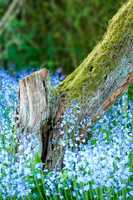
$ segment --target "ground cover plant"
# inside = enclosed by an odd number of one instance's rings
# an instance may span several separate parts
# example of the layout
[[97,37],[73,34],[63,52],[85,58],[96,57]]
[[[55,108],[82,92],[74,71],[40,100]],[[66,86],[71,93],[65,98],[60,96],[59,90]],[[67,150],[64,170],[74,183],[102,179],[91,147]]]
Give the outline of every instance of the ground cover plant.
[[[39,151],[39,141],[33,135],[29,135],[23,138],[23,143],[19,144],[18,137],[17,139],[14,117],[14,112],[16,109],[18,99],[17,95],[18,91],[18,80],[30,72],[23,72],[13,76],[5,71],[0,71],[0,97],[0,111],[1,109],[0,118],[0,184],[0,199],[52,199],[50,200],[59,199],[96,199],[100,200],[107,199],[117,199],[122,200],[126,199],[133,200],[133,134],[133,102],[129,100],[127,92],[112,106],[108,112],[104,114],[102,118],[91,128],[86,128],[92,121],[86,116],[79,124],[78,120],[79,116],[82,111],[78,102],[74,101],[64,114],[61,126],[61,130],[64,136],[59,142],[65,149],[64,163],[62,171],[55,170],[51,171],[47,170],[42,171],[42,166]],[[56,73],[57,74],[51,76],[51,81],[54,87],[56,87],[64,77],[61,74],[60,68]],[[81,140],[80,130],[85,128],[86,136],[90,138],[87,142],[83,137]],[[17,151],[19,147],[20,151]]]

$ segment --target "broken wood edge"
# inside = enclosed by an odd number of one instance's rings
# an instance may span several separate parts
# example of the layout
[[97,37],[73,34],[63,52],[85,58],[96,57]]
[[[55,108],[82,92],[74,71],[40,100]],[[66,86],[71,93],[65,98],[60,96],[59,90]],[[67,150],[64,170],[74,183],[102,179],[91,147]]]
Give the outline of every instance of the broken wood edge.
[[48,119],[49,114],[49,110],[48,93],[49,92],[47,86],[48,88],[47,81],[48,71],[47,71],[44,69],[41,70],[36,72],[35,72],[21,80],[20,79],[19,86],[19,119],[20,121],[19,122],[21,125],[23,129],[27,129],[29,131],[35,129],[39,129],[40,126],[47,117]]

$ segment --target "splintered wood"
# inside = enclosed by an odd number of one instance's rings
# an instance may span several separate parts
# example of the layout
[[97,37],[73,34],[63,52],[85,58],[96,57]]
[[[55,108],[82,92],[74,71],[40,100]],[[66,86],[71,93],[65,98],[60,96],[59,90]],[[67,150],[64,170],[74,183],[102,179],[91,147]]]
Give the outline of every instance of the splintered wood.
[[21,128],[26,131],[35,131],[39,130],[42,125],[43,122],[44,124],[45,119],[48,119],[49,112],[48,97],[47,78],[48,72],[44,69],[37,72],[36,72],[20,81],[19,87],[20,89],[20,93],[19,114],[19,123]]

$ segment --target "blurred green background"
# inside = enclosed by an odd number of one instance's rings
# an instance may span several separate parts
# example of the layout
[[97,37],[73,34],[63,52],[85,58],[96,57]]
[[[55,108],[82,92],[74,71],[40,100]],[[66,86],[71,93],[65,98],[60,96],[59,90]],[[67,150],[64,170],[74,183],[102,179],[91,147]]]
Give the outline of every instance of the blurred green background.
[[[26,0],[22,7],[20,11],[14,19],[9,22],[4,30],[0,35],[0,66],[4,66],[5,69],[14,68],[17,70],[24,68],[33,67],[46,67],[52,71],[60,67],[62,67],[65,73],[69,73],[74,70],[75,67],[77,67],[102,37],[106,29],[108,22],[118,9],[126,0]],[[0,19],[4,16],[12,2],[12,0],[0,0]]]

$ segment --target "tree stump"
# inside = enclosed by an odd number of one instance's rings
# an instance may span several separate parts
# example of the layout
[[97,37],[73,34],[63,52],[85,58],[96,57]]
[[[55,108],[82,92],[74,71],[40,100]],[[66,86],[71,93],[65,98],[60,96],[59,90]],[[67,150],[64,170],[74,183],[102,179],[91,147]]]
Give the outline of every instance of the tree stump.
[[41,140],[42,152],[42,162],[46,164],[44,165],[50,169],[55,168],[61,168],[64,154],[64,148],[58,144],[59,139],[63,137],[60,131],[60,127],[61,115],[65,112],[65,107],[69,107],[72,101],[76,99],[80,104],[83,109],[82,116],[88,115],[95,122],[116,100],[124,91],[128,89],[129,84],[133,82],[133,0],[129,0],[118,12],[113,18],[110,23],[107,32],[104,37],[102,42],[100,42],[78,68],[71,74],[53,91],[52,96],[49,90],[47,76],[47,71],[43,69],[20,81],[20,93],[19,116],[19,133],[28,132],[32,134],[37,133]]

